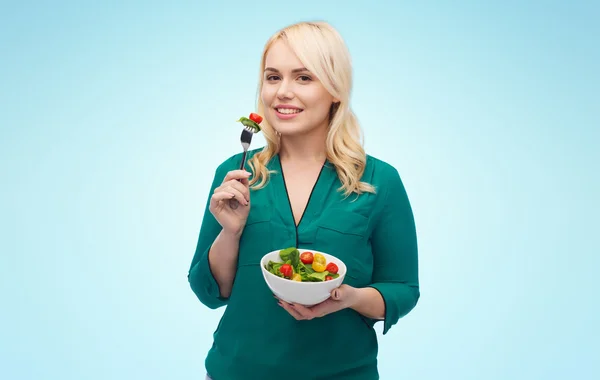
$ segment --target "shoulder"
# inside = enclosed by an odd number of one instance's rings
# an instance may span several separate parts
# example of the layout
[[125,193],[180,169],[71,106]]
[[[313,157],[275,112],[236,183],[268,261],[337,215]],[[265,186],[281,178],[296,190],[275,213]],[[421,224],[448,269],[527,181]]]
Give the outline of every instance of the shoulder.
[[379,158],[368,154],[366,156],[366,163],[364,175],[364,180],[368,182],[373,182],[378,185],[384,185],[399,178],[400,176],[399,172],[395,166],[390,163]]
[[411,203],[409,199],[409,195],[397,167],[390,163],[375,157],[367,155],[367,166],[372,180],[371,184],[374,185],[378,194],[375,198],[378,207],[373,208],[378,210],[375,213],[379,215],[391,212],[391,210],[401,210],[402,213],[407,212],[412,213]]
[[378,195],[377,199],[382,202],[388,202],[389,198],[393,196],[399,199],[403,197],[408,198],[408,192],[401,177],[398,168],[391,163],[370,155],[367,155],[366,166],[362,181],[366,182],[374,186]]

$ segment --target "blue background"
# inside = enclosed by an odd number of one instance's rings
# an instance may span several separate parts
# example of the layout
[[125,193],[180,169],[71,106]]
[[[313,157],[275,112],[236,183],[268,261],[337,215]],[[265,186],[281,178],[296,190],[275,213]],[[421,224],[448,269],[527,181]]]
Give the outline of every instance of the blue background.
[[[368,152],[397,166],[408,189],[416,217],[420,246],[421,299],[416,309],[380,340],[381,379],[600,379],[598,314],[600,305],[595,276],[600,266],[598,240],[599,182],[599,6],[583,2],[534,1],[456,2],[345,2],[305,1],[298,3],[254,1],[203,5],[199,2],[18,2],[3,2],[0,8],[0,216],[0,379],[204,379],[204,358],[222,310],[212,311],[199,304],[186,279],[214,169],[225,158],[240,151],[238,117],[253,111],[263,43],[279,28],[300,20],[328,20],[342,33],[352,53],[355,77],[352,105],[362,123]],[[259,135],[252,147],[265,143]]]

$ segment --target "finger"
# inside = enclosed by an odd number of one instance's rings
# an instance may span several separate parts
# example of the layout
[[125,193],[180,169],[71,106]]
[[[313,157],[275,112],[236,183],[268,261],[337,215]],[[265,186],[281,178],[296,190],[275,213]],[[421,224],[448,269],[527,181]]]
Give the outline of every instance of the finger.
[[249,192],[249,186],[240,182],[241,181],[235,180],[231,180],[223,183],[214,190],[216,192],[225,190],[226,191],[230,191],[231,188],[235,189],[241,193],[248,202],[250,197]]
[[251,173],[247,171],[243,170],[232,170],[227,173],[223,181],[223,183],[227,182],[231,180],[247,180]]
[[323,302],[314,306],[310,309],[311,314],[315,317],[323,317],[328,314],[332,313],[334,310],[335,305],[331,302],[327,302],[330,300],[327,300]]
[[224,187],[230,186],[242,193],[246,200],[249,201],[249,189],[248,185],[242,183],[236,180],[231,180],[222,185]]
[[211,198],[211,203],[215,204],[219,202],[220,201],[227,200],[235,197],[235,195],[227,191],[220,191],[214,193]]
[[289,306],[294,310],[306,319],[312,319],[316,316],[314,312],[310,309],[304,306],[298,304],[294,304]]
[[301,305],[295,304],[289,304],[290,308],[300,315],[303,319],[310,320],[316,317],[316,315],[312,310]]
[[240,204],[248,205],[249,202],[240,191],[236,189],[233,186],[223,185],[215,189],[215,194],[220,193],[227,193],[232,195],[233,196],[225,199],[236,198]]
[[358,295],[357,289],[346,284],[342,284],[341,286],[337,288],[332,290],[331,295],[331,299],[335,301],[340,304],[342,308],[347,307],[355,303]]
[[331,298],[334,300],[341,300],[343,297],[343,293],[342,289],[338,287],[338,288],[332,290],[331,294]]
[[222,191],[233,194],[240,204],[246,205],[246,207],[249,203],[249,202],[240,191],[230,186],[226,188]]
[[297,320],[302,320],[307,319],[299,313],[289,304],[283,301],[279,301],[279,305],[283,308],[291,315]]
[[241,179],[236,179],[235,181],[242,184],[242,185],[247,186],[249,185],[249,179],[247,178],[239,178]]

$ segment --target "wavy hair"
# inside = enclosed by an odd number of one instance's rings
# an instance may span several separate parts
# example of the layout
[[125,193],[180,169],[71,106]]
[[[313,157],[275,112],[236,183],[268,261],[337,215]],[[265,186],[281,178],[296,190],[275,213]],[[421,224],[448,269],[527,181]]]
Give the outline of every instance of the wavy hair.
[[[317,77],[328,92],[340,102],[332,104],[330,111],[329,127],[326,143],[326,157],[334,166],[342,185],[339,189],[346,197],[353,193],[376,192],[373,186],[360,180],[364,172],[366,161],[366,154],[362,144],[362,131],[357,119],[350,107],[349,102],[352,85],[352,71],[350,55],[344,41],[338,32],[327,22],[300,22],[281,29],[270,38],[265,45],[261,59],[257,106],[258,113],[264,116],[265,108],[260,95],[264,82],[263,72],[267,53],[272,44],[281,39],[286,43],[310,72]],[[260,126],[268,144],[247,161],[254,174],[249,185],[254,189],[259,189],[265,186],[268,181],[270,172],[265,167],[273,156],[279,152],[280,144],[277,134],[265,118]]]

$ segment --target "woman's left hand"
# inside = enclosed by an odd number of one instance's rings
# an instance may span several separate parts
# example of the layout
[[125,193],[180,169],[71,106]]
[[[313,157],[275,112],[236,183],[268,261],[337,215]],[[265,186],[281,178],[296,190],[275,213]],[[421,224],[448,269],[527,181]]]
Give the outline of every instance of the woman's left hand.
[[344,284],[333,290],[330,298],[316,305],[310,307],[306,307],[298,304],[290,304],[276,297],[279,301],[279,305],[282,307],[297,320],[309,320],[327,315],[354,305],[356,298],[357,289],[348,285]]

